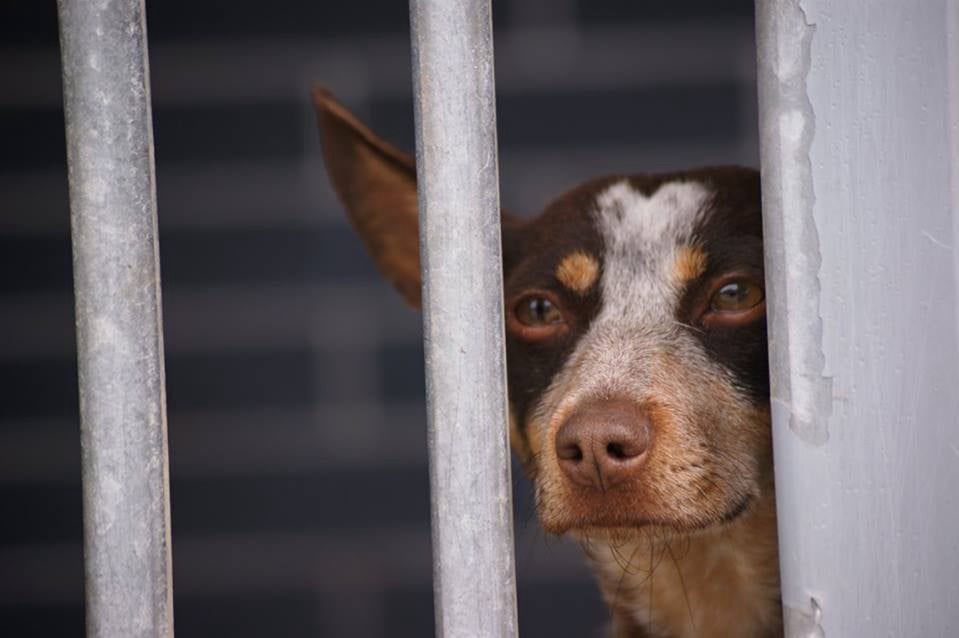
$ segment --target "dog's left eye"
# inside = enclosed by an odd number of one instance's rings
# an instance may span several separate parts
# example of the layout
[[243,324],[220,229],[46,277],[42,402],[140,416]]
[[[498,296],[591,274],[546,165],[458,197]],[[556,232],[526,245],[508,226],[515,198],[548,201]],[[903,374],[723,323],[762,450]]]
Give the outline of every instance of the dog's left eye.
[[517,307],[516,312],[518,318],[523,324],[528,326],[557,324],[562,322],[563,318],[561,313],[549,299],[538,297],[528,297],[520,302]]
[[545,340],[565,332],[567,328],[566,320],[556,301],[548,293],[534,292],[522,296],[511,304],[511,309],[507,321],[507,327],[515,335],[526,340],[533,341]]
[[757,283],[742,279],[728,282],[721,286],[714,294],[710,303],[711,309],[716,311],[731,312],[737,312],[747,310],[756,306],[764,300],[764,294],[762,289]]
[[763,316],[765,311],[765,296],[763,286],[753,278],[745,276],[728,276],[721,279],[714,284],[708,304],[703,312],[700,320],[705,327],[733,327],[749,325]]

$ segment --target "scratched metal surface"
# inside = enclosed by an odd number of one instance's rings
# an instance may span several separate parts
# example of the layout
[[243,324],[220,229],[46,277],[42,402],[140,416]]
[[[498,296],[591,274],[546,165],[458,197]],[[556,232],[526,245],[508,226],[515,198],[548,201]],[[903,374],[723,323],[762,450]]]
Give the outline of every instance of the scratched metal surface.
[[454,3],[432,0],[416,0],[411,5],[414,95],[423,286],[424,340],[432,512],[433,569],[437,636],[515,636],[517,632],[516,595],[506,392],[499,187],[496,130],[492,21],[489,0]]
[[82,457],[84,541],[87,636],[94,638],[161,638],[173,635],[173,605],[166,416],[155,177],[144,8],[140,0],[60,1],[59,6],[64,76],[64,94],[74,267]]
[[771,0],[757,4],[758,66],[772,378],[772,397],[783,590],[788,636],[950,636],[959,634],[959,495],[959,311],[957,307],[959,212],[957,205],[957,35],[959,4],[945,0],[849,1]]

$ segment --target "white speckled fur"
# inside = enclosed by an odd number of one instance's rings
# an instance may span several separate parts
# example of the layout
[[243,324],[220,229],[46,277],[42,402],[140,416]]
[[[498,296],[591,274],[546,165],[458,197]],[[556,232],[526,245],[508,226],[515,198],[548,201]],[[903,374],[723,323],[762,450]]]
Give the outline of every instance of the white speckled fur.
[[[605,248],[603,282],[603,313],[617,317],[630,316],[650,323],[669,319],[677,302],[678,290],[671,275],[677,248],[688,243],[708,204],[710,193],[704,185],[693,181],[665,183],[650,196],[643,195],[624,180],[613,185],[596,198],[596,220]],[[637,316],[637,311],[646,316]]]
[[642,400],[651,374],[653,361],[666,343],[684,354],[687,367],[698,366],[721,378],[726,375],[725,369],[706,355],[698,341],[675,322],[674,313],[682,290],[672,275],[678,249],[692,241],[694,229],[705,213],[711,194],[702,183],[690,181],[665,183],[650,196],[643,195],[624,180],[614,184],[596,198],[595,219],[604,243],[601,309],[553,385],[563,388],[561,392],[548,392],[544,397],[544,407],[551,413],[559,406],[549,406],[551,397],[561,398],[567,406],[590,396],[620,394]]
[[[724,534],[748,539],[757,526],[775,525],[771,499],[762,498],[772,487],[763,484],[762,463],[752,449],[755,440],[766,437],[766,419],[738,387],[731,371],[708,354],[690,327],[680,324],[674,317],[684,289],[674,275],[678,250],[696,242],[694,232],[709,212],[711,192],[704,184],[690,181],[668,182],[647,197],[624,181],[614,184],[596,198],[595,220],[604,243],[600,310],[529,418],[528,425],[537,449],[550,447],[558,429],[572,411],[589,399],[619,396],[662,410],[655,424],[658,444],[647,461],[641,499],[632,504],[647,517],[696,525],[699,520],[718,519],[746,494],[753,498],[753,511],[726,528]],[[763,634],[777,622],[767,603],[777,584],[773,546],[745,542],[734,547],[713,532],[683,537],[691,556],[676,558],[653,579],[629,573],[621,565],[622,549],[628,555],[661,557],[670,546],[652,541],[654,532],[642,532],[625,546],[606,546],[601,534],[591,535],[590,552],[607,600],[655,635],[691,637],[725,635],[741,622]],[[553,454],[540,455],[539,497],[544,521],[563,516],[570,497]],[[748,609],[740,619],[712,606],[717,599],[710,576],[722,573],[728,609]],[[707,482],[717,488],[707,496],[700,487]],[[655,581],[657,592],[654,606],[647,605]],[[704,454],[703,450],[723,450],[722,455]],[[715,625],[715,632],[703,631],[707,625]]]

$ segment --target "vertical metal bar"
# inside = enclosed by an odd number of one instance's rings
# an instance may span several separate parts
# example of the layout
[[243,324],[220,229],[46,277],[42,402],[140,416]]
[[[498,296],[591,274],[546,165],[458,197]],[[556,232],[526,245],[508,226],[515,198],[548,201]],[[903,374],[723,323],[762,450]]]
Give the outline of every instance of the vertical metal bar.
[[72,227],[79,373],[88,636],[117,638],[173,636],[166,416],[153,146],[144,5],[143,0],[58,0],[59,10]]
[[959,268],[956,256],[959,226],[956,178],[959,159],[959,114],[956,89],[959,61],[954,55],[959,9],[954,0],[759,0],[757,7],[762,172],[769,313],[772,406],[783,598],[787,636],[942,636],[959,634],[959,440]]
[[492,30],[489,0],[411,0],[421,250],[424,285],[423,298],[431,478],[435,608],[438,636],[512,636],[516,634],[515,580],[506,399],[499,194],[495,118]]

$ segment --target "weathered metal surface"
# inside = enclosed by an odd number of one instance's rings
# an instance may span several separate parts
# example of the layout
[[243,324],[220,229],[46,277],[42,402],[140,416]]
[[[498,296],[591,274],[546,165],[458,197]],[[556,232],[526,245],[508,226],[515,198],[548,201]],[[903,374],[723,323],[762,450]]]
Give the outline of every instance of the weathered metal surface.
[[432,500],[435,605],[438,636],[511,636],[516,634],[515,582],[505,377],[499,194],[495,118],[492,33],[489,0],[446,2],[439,0],[411,1],[421,251],[424,282],[423,298]]
[[170,521],[162,329],[153,148],[144,6],[142,0],[60,0],[59,7],[71,207],[80,397],[87,613],[87,636],[99,638],[165,637],[173,635]]
[[959,4],[948,0],[761,0],[757,5],[761,135],[774,440],[783,594],[787,636],[946,636],[959,634],[959,508],[959,270],[956,248],[959,241],[959,127],[957,35]]

